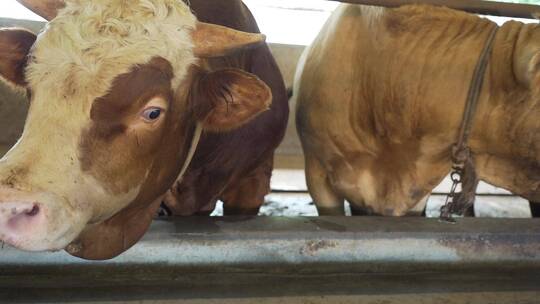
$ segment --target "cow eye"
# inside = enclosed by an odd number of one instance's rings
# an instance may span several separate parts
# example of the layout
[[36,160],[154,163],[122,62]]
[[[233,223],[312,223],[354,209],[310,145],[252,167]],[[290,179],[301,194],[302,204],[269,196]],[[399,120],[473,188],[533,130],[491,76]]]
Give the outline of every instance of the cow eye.
[[152,108],[145,109],[142,113],[141,115],[146,121],[151,122],[156,121],[161,115],[163,110],[160,108],[154,107],[150,107]]

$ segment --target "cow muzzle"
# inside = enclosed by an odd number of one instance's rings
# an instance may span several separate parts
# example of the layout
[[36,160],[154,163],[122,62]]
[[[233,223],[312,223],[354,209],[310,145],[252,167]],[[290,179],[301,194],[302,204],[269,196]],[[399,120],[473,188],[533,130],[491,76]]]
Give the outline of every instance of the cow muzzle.
[[87,218],[80,213],[70,212],[67,202],[62,198],[50,193],[29,193],[5,187],[0,187],[0,241],[19,249],[30,251],[52,251],[62,249],[78,236],[87,223]]

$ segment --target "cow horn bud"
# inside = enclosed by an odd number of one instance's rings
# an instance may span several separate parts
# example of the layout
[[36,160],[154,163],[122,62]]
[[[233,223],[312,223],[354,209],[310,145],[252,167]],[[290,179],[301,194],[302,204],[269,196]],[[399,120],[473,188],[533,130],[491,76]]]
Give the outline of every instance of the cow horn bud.
[[65,4],[63,0],[16,0],[20,3],[38,15],[49,21],[55,18],[59,9],[63,8]]

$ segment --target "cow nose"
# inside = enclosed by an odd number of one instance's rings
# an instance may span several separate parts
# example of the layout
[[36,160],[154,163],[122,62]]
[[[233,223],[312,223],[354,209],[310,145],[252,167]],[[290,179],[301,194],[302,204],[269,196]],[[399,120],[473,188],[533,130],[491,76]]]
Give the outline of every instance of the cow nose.
[[83,229],[91,216],[90,212],[84,213],[71,207],[68,200],[51,192],[40,192],[20,190],[13,187],[0,187],[0,244],[5,243],[19,249],[30,251],[60,250],[75,239]]
[[0,239],[1,239],[9,244],[16,245],[17,240],[24,239],[32,236],[37,228],[43,224],[44,218],[43,206],[36,202],[31,202],[13,201],[11,202],[0,202]]
[[36,203],[22,202],[10,202],[0,204],[0,223],[5,223],[8,228],[18,230],[24,229],[25,226],[30,223],[37,218],[40,214],[40,205]]

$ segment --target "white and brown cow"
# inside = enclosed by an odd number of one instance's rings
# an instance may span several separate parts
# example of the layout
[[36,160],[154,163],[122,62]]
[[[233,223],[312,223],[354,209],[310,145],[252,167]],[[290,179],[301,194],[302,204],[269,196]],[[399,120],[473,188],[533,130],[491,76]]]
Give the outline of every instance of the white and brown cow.
[[[190,7],[180,0],[94,0],[39,1],[19,0],[51,21],[38,36],[21,29],[0,29],[0,75],[8,83],[30,95],[31,105],[23,134],[18,142],[0,161],[0,240],[21,249],[34,251],[67,249],[72,254],[90,259],[110,258],[129,248],[145,233],[163,199],[174,214],[196,214],[211,211],[217,199],[223,199],[228,214],[256,213],[268,190],[273,152],[281,139],[287,122],[288,108],[283,81],[262,35],[246,33],[258,31],[255,21],[240,0],[191,1]],[[192,10],[204,21],[230,26],[238,30],[198,21]]]
[[[404,215],[422,200],[450,172],[452,143],[456,142],[474,69],[490,33],[497,25],[491,21],[469,14],[444,8],[416,5],[392,9],[342,4],[332,15],[311,47],[304,53],[297,75],[295,93],[297,101],[297,125],[306,157],[307,182],[320,214],[343,214],[344,199],[350,201],[354,214]],[[498,28],[489,60],[469,143],[479,179],[507,189],[532,201],[540,201],[540,29],[538,25],[511,21]]]

